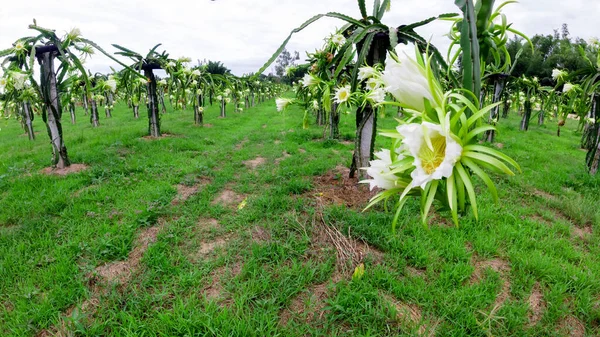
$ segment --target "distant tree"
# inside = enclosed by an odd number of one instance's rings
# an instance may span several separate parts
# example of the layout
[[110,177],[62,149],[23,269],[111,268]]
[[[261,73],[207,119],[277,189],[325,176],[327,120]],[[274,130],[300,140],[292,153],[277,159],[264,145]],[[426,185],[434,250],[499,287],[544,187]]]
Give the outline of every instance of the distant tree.
[[531,78],[538,77],[542,86],[553,86],[554,82],[551,76],[552,70],[556,68],[566,70],[571,73],[586,66],[586,62],[579,51],[580,47],[587,51],[588,48],[587,43],[581,38],[570,38],[567,24],[563,24],[562,29],[555,29],[553,34],[543,35],[538,34],[530,38],[534,46],[533,52],[530,48],[525,48],[523,39],[516,37],[511,40],[507,43],[507,48],[511,57],[514,60],[517,53],[523,48],[523,51],[515,66],[515,71],[511,74],[516,77],[520,77],[524,75]]
[[286,74],[286,69],[289,67],[294,65],[296,60],[300,60],[299,52],[294,51],[294,57],[287,49],[283,49],[283,50],[276,60],[275,73],[278,77],[283,78]]
[[232,73],[231,72],[231,70],[226,67],[222,62],[218,61],[208,61],[208,63],[206,63],[206,71],[211,74],[223,75]]

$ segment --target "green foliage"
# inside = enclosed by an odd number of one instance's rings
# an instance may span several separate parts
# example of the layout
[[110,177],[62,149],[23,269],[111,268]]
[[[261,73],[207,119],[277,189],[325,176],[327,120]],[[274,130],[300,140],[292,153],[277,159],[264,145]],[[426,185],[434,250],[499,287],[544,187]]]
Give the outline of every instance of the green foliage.
[[[470,214],[461,217],[461,229],[448,228],[441,216],[432,217],[430,229],[423,229],[418,217],[419,202],[407,202],[408,215],[400,218],[396,235],[388,231],[393,215],[380,208],[362,214],[361,209],[317,203],[322,199],[313,178],[347,164],[352,144],[321,142],[322,130],[316,126],[303,131],[301,121],[277,114],[271,100],[263,105],[221,120],[216,106],[206,108],[206,120],[213,128],[190,128],[189,111],[168,113],[163,116],[173,137],[152,141],[141,139],[144,121],[131,119],[124,103],[116,104],[113,118],[105,120],[100,130],[81,122],[64,133],[77,162],[89,164],[88,170],[63,177],[42,175],[39,171],[46,165],[48,152],[43,141],[31,142],[19,136],[23,131],[14,123],[3,122],[0,137],[0,195],[0,331],[2,335],[31,336],[60,325],[67,310],[90,299],[99,280],[88,278],[97,266],[124,260],[137,248],[136,237],[142,231],[162,223],[155,242],[150,243],[127,286],[110,287],[99,298],[94,314],[73,313],[65,327],[68,333],[87,335],[230,335],[333,336],[362,335],[381,336],[418,334],[421,323],[435,335],[566,335],[565,322],[570,315],[578,320],[590,335],[598,335],[598,301],[600,273],[597,196],[600,192],[600,179],[587,175],[575,122],[569,120],[560,139],[551,128],[533,126],[525,138],[519,131],[516,113],[498,127],[503,150],[522,165],[524,174],[498,179],[499,206],[494,204],[490,194],[481,194],[478,224]],[[351,279],[357,265],[352,265],[343,273],[336,272],[336,248],[318,241],[312,219],[320,211],[326,224],[369,244],[362,276]],[[546,305],[539,322],[529,327],[529,297],[537,286]],[[172,206],[177,184],[197,184],[201,178],[211,179],[186,201]],[[213,203],[225,189],[248,197],[244,210]],[[353,136],[354,117],[341,115],[341,133]],[[241,163],[261,155],[267,162],[253,170]],[[401,320],[409,309],[419,311],[422,321]],[[222,242],[226,242],[205,256],[198,253],[210,243]],[[383,129],[397,125],[393,118],[380,118]],[[505,265],[507,269],[486,268],[486,263]],[[214,228],[205,224],[211,217],[219,222]],[[475,190],[486,188],[482,182],[475,181]],[[494,308],[502,293],[507,299]],[[335,182],[341,184],[347,179],[341,174]],[[287,114],[303,114],[293,107]],[[262,236],[256,237],[255,228],[261,228]],[[380,136],[377,146],[387,145]],[[205,296],[215,290],[216,297]]]

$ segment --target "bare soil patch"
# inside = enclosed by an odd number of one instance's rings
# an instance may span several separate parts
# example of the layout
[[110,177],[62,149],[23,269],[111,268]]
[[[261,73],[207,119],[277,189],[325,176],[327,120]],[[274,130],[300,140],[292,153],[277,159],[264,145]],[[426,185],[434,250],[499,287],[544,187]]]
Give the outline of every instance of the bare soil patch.
[[208,232],[214,229],[216,229],[220,227],[219,221],[213,218],[200,218],[198,221],[196,228],[199,232]]
[[172,200],[171,204],[174,205],[182,204],[187,200],[193,195],[197,193],[200,188],[210,183],[210,179],[206,178],[200,178],[195,185],[191,186],[180,184],[176,185],[177,193],[176,197]]
[[263,165],[266,161],[267,160],[263,157],[259,156],[252,160],[243,161],[243,164],[249,168],[253,170],[257,168],[258,166]]
[[529,297],[528,301],[530,312],[528,316],[528,326],[535,326],[541,319],[546,308],[546,303],[543,298],[543,296],[539,282],[536,282]]
[[208,300],[215,300],[221,297],[223,293],[223,287],[221,282],[221,278],[225,274],[226,270],[226,266],[221,266],[213,271],[211,274],[212,279],[209,285],[203,289],[202,294]]
[[190,186],[180,184],[176,186],[177,190],[177,194],[176,196],[170,204],[175,205],[183,203],[198,191],[199,187],[198,185]]
[[135,243],[135,247],[128,256],[127,260],[112,262],[96,268],[96,274],[104,281],[108,283],[116,282],[122,285],[126,285],[130,280],[133,274],[138,270],[140,261],[150,244],[156,242],[157,236],[165,224],[159,224],[159,225],[143,229],[138,235]]
[[251,233],[252,241],[260,243],[261,242],[267,242],[271,240],[271,235],[269,231],[263,227],[261,226],[255,226],[251,231]]
[[369,191],[368,185],[364,184],[359,184],[357,178],[349,178],[349,168],[338,166],[334,170],[327,172],[325,175],[313,177],[314,190],[309,194],[319,202],[323,204],[328,204],[343,205],[348,207],[361,209],[365,207],[370,199],[377,194],[377,191]]
[[279,164],[281,161],[290,157],[292,156],[286,151],[283,151],[282,153],[282,157],[275,159],[275,164]]
[[[280,311],[280,325],[286,326],[290,320],[299,319],[305,322],[315,322],[321,320],[326,313],[326,301],[329,295],[330,285],[334,285],[343,280],[351,278],[354,268],[369,259],[374,264],[380,263],[383,259],[383,253],[363,242],[344,235],[336,228],[325,223],[322,213],[319,209],[312,220],[312,226],[310,230],[311,244],[304,256],[308,259],[322,260],[330,254],[336,254],[336,266],[328,281],[312,285],[292,299],[288,307]],[[322,207],[322,204],[317,207]]]
[[220,248],[225,246],[229,240],[229,237],[225,236],[226,237],[215,238],[214,240],[202,242],[202,243],[198,251],[197,256],[199,258],[207,256],[212,253],[215,249]]
[[244,145],[248,143],[250,141],[246,138],[244,139],[240,142],[237,145],[236,143],[235,149],[237,150],[241,150],[244,146]]
[[316,255],[320,256],[322,252],[326,255],[326,251],[334,247],[336,254],[336,268],[340,273],[345,274],[349,272],[353,272],[356,267],[367,260],[367,256],[375,264],[380,263],[383,259],[384,253],[372,247],[365,242],[352,238],[350,229],[347,236],[342,233],[334,226],[326,223],[321,210],[322,206],[318,206],[312,221],[312,227],[311,246],[309,250]]
[[301,148],[297,150],[301,153],[306,153],[306,150]]
[[236,206],[244,200],[245,196],[238,194],[233,191],[229,189],[225,189],[215,198],[211,204],[215,205],[219,204],[227,207]]
[[572,226],[571,229],[572,235],[581,239],[588,239],[593,233],[592,227],[588,225],[582,228],[576,226]]
[[532,192],[534,196],[540,197],[544,199],[551,200],[555,200],[556,198],[555,196],[547,192],[537,189],[534,188]]
[[423,316],[422,311],[418,305],[409,303],[405,303],[386,293],[381,292],[381,296],[389,303],[394,307],[397,315],[396,320],[409,326],[414,328],[418,328],[419,334],[422,337],[428,330],[431,335],[433,333],[432,328],[428,329],[425,325],[423,321]]
[[581,337],[585,336],[585,330],[586,332],[585,326],[577,317],[570,315],[560,321],[559,326],[559,330],[566,336],[577,337]]
[[494,308],[498,308],[502,306],[510,296],[510,286],[511,286],[508,275],[510,271],[510,266],[508,262],[500,259],[496,259],[477,261],[475,254],[473,260],[476,261],[474,264],[475,269],[469,281],[470,284],[475,284],[480,282],[485,278],[485,269],[491,269],[499,274],[502,281],[502,286],[500,291],[496,298],[494,305]]
[[72,323],[67,319],[77,312],[87,316],[87,319],[91,319],[101,303],[101,297],[106,291],[105,285],[108,283],[117,282],[122,288],[130,281],[132,276],[139,270],[139,264],[143,255],[151,244],[155,242],[158,234],[166,224],[165,219],[159,219],[158,224],[155,226],[141,230],[138,234],[134,243],[135,247],[130,253],[127,260],[113,262],[97,267],[94,274],[89,276],[88,282],[91,292],[91,296],[78,305],[74,305],[67,309],[60,319],[59,323],[54,327],[40,331],[36,336],[70,336],[69,332]]
[[49,167],[45,168],[40,171],[41,174],[50,175],[66,176],[66,175],[80,172],[85,170],[90,166],[88,166],[84,164],[71,164],[70,166],[61,169]]

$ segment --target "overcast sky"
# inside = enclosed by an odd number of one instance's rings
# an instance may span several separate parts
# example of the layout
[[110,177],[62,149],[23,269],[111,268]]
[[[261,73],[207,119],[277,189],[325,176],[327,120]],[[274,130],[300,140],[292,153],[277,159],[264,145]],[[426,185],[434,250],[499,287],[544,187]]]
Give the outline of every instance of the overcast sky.
[[[315,14],[334,11],[358,17],[359,11],[355,0],[161,0],[31,0],[25,1],[3,0],[0,9],[0,49],[8,48],[17,38],[33,34],[27,27],[35,17],[39,26],[56,29],[60,35],[74,27],[80,28],[84,37],[94,41],[111,53],[115,51],[111,44],[116,43],[144,54],[158,42],[174,57],[187,56],[196,61],[205,59],[221,61],[237,75],[256,71],[274,52],[290,31]],[[600,35],[600,0],[522,0],[521,3],[509,5],[504,12],[516,28],[531,36],[537,33],[550,34],[563,23],[568,23],[571,35],[587,39]],[[458,12],[453,0],[393,0],[390,12],[385,14],[384,23],[395,26],[412,23],[441,13]],[[293,37],[287,50],[298,50],[304,56],[306,51],[312,51],[322,45],[324,37],[342,25],[343,21],[325,18]],[[418,31],[440,49],[446,49],[448,44],[446,35],[451,23],[442,21],[432,23]],[[114,62],[98,53],[85,65],[94,71],[106,72]],[[367,0],[367,7],[372,6],[372,0]]]

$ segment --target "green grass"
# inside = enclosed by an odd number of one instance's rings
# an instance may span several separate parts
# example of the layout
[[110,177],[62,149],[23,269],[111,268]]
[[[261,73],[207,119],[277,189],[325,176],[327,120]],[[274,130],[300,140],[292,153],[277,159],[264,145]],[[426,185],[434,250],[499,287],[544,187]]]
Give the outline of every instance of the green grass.
[[[317,203],[313,177],[350,164],[352,144],[321,140],[322,131],[317,125],[302,131],[302,112],[293,109],[281,115],[270,102],[220,120],[216,106],[207,109],[205,120],[213,127],[195,127],[192,112],[170,112],[162,116],[162,130],[174,136],[146,141],[147,119],[134,120],[128,108],[118,104],[111,119],[101,118],[101,127],[93,129],[80,110],[78,125],[64,124],[65,140],[72,162],[89,165],[87,170],[64,177],[43,175],[39,172],[50,163],[50,146],[40,116],[35,119],[35,129],[41,132],[33,143],[25,138],[16,121],[1,121],[0,143],[0,336],[29,336],[63,329],[79,336],[377,336],[428,334],[443,336],[560,336],[583,327],[587,336],[600,335],[600,240],[598,235],[600,179],[587,175],[575,123],[571,120],[558,139],[553,123],[541,127],[532,124],[530,132],[519,132],[519,115],[501,121],[497,141],[503,144],[503,151],[521,163],[524,172],[514,177],[497,177],[501,203],[494,205],[483,184],[478,183],[480,221],[476,222],[470,214],[461,218],[461,228],[448,227],[437,215],[428,230],[420,225],[417,201],[409,202],[401,216],[397,233],[390,233],[391,214],[378,207],[368,213],[338,205]],[[365,276],[352,280],[352,268],[346,273],[337,272],[335,247],[318,238],[313,220],[322,218],[325,223],[366,242],[377,252],[365,258]],[[150,244],[126,284],[106,284],[95,272],[96,267],[131,258],[130,253],[140,247],[137,236],[156,226],[160,229],[156,241]],[[534,287],[541,292],[541,310],[538,324],[529,325],[529,299]],[[173,205],[178,184],[200,187],[187,201]],[[343,139],[354,139],[353,115],[342,115],[341,132]],[[241,197],[230,206],[212,202],[226,189]],[[261,156],[266,162],[253,170],[242,162]],[[394,127],[393,117],[381,119],[381,127]],[[408,307],[416,312],[413,319],[400,313]],[[207,219],[217,219],[217,226],[206,226]],[[238,202],[247,197],[244,209],[237,209]],[[502,290],[505,301],[495,307]],[[378,146],[386,146],[385,139],[378,139]],[[72,310],[86,303],[88,309]],[[208,243],[218,243],[211,252]]]

